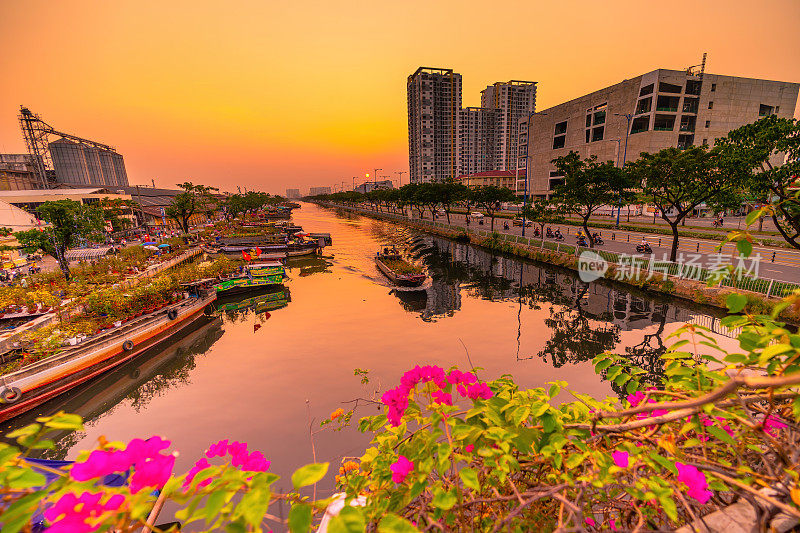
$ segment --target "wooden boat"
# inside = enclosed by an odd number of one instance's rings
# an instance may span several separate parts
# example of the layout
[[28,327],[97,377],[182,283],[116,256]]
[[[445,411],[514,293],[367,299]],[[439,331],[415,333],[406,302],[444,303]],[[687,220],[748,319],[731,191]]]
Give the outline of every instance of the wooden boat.
[[418,267],[407,261],[394,249],[384,249],[384,251],[376,254],[375,261],[378,268],[385,275],[394,283],[399,286],[416,287],[421,285],[428,277]]
[[216,284],[214,287],[218,296],[238,294],[282,284],[285,276],[285,270],[283,264],[279,262],[268,262],[266,263],[251,264],[245,266],[245,272],[238,276],[232,277]]
[[217,310],[227,312],[247,311],[252,310],[258,313],[275,310],[286,306],[291,301],[289,289],[282,286],[277,290],[273,291],[257,296],[245,299],[235,300],[224,298],[217,299],[216,306]]
[[51,399],[140,355],[155,345],[192,324],[198,319],[211,317],[215,311],[210,304],[216,299],[216,293],[210,289],[210,279],[183,285],[190,294],[188,298],[89,339],[73,347],[67,348],[52,356],[0,377],[0,422],[7,420],[31,409]]

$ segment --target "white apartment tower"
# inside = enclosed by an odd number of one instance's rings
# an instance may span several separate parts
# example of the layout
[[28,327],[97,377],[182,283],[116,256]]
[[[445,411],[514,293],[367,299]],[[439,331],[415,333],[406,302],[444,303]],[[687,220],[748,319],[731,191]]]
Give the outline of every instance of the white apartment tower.
[[498,114],[496,110],[477,107],[466,107],[459,112],[458,128],[459,144],[458,156],[459,160],[458,175],[460,176],[495,170],[496,151],[496,140],[495,135],[497,128],[497,120]]
[[411,183],[438,181],[455,178],[459,168],[458,118],[461,107],[461,75],[450,69],[419,67],[407,80],[408,121],[409,141],[409,160]]
[[493,168],[486,170],[507,170],[512,171],[516,170],[518,134],[518,127],[520,119],[527,119],[530,113],[535,112],[536,92],[536,82],[528,81],[513,80],[506,82],[497,82],[486,87],[481,93],[481,108],[496,110],[496,128],[494,136],[495,150]]

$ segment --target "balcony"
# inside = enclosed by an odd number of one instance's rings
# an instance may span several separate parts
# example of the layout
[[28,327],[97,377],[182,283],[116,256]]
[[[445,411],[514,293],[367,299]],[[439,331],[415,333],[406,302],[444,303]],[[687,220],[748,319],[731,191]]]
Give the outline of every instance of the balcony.
[[632,129],[630,134],[632,135],[634,134],[644,132],[649,130],[646,128],[642,128],[644,129]]
[[658,107],[657,106],[656,111],[661,112],[677,112],[679,108],[675,107]]

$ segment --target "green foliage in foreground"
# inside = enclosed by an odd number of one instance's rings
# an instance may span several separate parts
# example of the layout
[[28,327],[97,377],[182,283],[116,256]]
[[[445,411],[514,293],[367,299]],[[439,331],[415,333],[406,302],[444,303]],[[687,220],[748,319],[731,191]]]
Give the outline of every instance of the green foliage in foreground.
[[[739,350],[727,351],[703,327],[688,323],[671,336],[677,340],[664,356],[667,377],[660,387],[643,390],[638,377],[645,373],[622,356],[607,353],[594,359],[595,370],[622,395],[601,400],[570,390],[563,381],[529,389],[520,388],[511,376],[480,382],[477,368],[463,374],[431,367],[415,368],[381,400],[392,409],[359,420],[359,429],[374,436],[362,457],[345,459],[335,480],[339,488],[352,503],[328,523],[328,532],[346,531],[495,530],[670,530],[741,500],[762,503],[765,523],[779,511],[800,518],[800,426],[800,336],[769,317],[734,314],[723,320],[724,326],[738,331]],[[211,464],[200,461],[188,476],[166,472],[163,493],[178,509],[176,516],[195,530],[263,531],[282,521],[295,533],[315,528],[330,500],[311,497],[303,489],[323,480],[328,470],[327,462],[303,466],[291,476],[293,491],[281,493],[274,487],[279,476],[214,457]],[[151,491],[101,487],[97,480],[77,481],[64,474],[46,492],[39,489],[44,479],[24,460],[32,449],[53,448],[52,432],[81,430],[81,421],[73,415],[60,414],[9,434],[18,445],[0,444],[0,494],[6,506],[3,531],[22,531],[35,511],[69,493],[102,493],[104,502],[114,494],[125,499],[118,507],[80,518],[94,526],[130,531],[146,523],[155,498]],[[339,430],[350,422],[353,411],[335,410],[322,426]],[[474,386],[489,394],[471,395],[451,376],[470,376]],[[727,304],[733,313],[741,312],[747,300],[743,295],[731,294]],[[284,522],[271,509],[279,500],[292,506]],[[99,443],[108,452],[126,447],[124,443]],[[799,292],[778,307],[800,304]],[[356,369],[363,383],[367,372]],[[447,399],[465,397],[449,406]]]

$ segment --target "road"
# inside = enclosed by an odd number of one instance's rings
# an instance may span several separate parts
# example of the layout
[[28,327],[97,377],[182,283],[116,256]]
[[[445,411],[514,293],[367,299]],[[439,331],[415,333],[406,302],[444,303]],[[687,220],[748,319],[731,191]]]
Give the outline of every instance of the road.
[[[759,277],[796,283],[800,282],[800,251],[778,248],[754,246],[752,257],[760,256],[757,273]],[[662,236],[646,233],[618,230],[596,229],[606,242],[599,248],[618,253],[636,254],[635,246],[642,242],[643,237],[649,243],[658,259],[668,259],[672,236]],[[719,263],[718,254],[725,256],[725,263],[730,264],[735,248],[733,244],[726,244],[721,251],[716,251],[719,241],[680,237],[678,251],[680,258],[683,253],[684,261],[688,261],[692,255],[695,263],[705,267]],[[564,243],[574,245],[580,228],[576,226],[553,224],[551,229],[559,228],[564,236]],[[495,230],[501,233],[521,235],[523,229],[519,226],[512,226],[509,220],[509,230],[503,230],[503,219],[495,219]],[[451,214],[450,221],[452,226],[465,227],[465,216],[461,214]],[[490,230],[490,219],[486,217],[482,226],[471,220],[469,228]],[[525,236],[534,237],[535,226],[525,228]],[[445,217],[438,217],[437,221],[446,222]],[[744,268],[751,267],[748,260]],[[430,220],[430,216],[427,212],[426,220]]]

